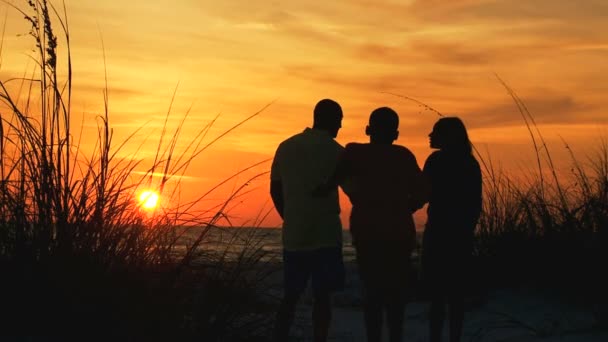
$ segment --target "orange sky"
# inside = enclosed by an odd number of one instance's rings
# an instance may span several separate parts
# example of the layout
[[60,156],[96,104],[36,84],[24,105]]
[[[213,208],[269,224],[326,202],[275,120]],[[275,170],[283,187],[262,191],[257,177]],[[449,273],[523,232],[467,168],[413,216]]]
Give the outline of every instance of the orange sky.
[[[103,112],[104,64],[102,42],[105,49],[110,101],[110,119],[118,142],[145,124],[123,152],[128,156],[140,146],[138,159],[152,156],[174,90],[179,82],[171,122],[177,122],[192,107],[181,141],[185,143],[220,112],[220,116],[207,141],[272,101],[277,100],[258,117],[244,125],[197,158],[182,181],[182,198],[192,198],[244,167],[271,157],[279,142],[311,124],[312,108],[319,99],[329,97],[341,103],[345,116],[338,142],[367,141],[363,131],[370,110],[388,104],[401,115],[399,143],[411,147],[421,166],[430,152],[426,137],[437,117],[412,103],[382,92],[396,93],[416,98],[449,115],[459,115],[466,123],[473,143],[507,169],[526,170],[532,159],[531,143],[517,109],[494,75],[498,74],[519,94],[537,120],[557,159],[567,163],[566,152],[559,137],[563,137],[580,156],[588,152],[602,136],[606,137],[608,97],[608,2],[601,0],[570,1],[562,0],[421,0],[277,1],[131,0],[66,0],[71,37],[75,89],[73,111],[77,125],[84,114],[85,129],[94,132],[96,116]],[[34,67],[28,58],[34,43],[27,35],[29,27],[18,12],[0,4],[0,13],[7,13],[0,76],[4,81]],[[253,191],[231,212],[236,224],[245,223],[269,205],[267,175],[249,184]],[[251,175],[269,170],[269,163],[229,183],[226,189],[210,196],[205,204],[220,199]],[[264,225],[277,226],[281,223],[273,212]],[[26,8],[26,2],[11,0],[13,4]],[[343,201],[346,216],[349,203]]]

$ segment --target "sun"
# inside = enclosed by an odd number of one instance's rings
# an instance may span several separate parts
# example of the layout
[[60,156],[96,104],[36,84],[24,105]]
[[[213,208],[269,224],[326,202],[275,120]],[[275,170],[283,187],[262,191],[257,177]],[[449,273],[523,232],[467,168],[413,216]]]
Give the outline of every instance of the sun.
[[145,209],[151,210],[157,207],[159,202],[160,197],[158,193],[154,191],[150,190],[147,190],[142,192],[139,196],[139,201],[141,206]]

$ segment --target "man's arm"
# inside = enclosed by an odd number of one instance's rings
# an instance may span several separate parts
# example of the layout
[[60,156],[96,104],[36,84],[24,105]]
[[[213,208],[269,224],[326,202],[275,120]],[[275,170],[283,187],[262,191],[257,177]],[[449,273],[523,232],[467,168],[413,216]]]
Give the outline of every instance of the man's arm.
[[283,220],[284,217],[284,204],[282,184],[281,181],[277,180],[271,180],[270,187],[270,192],[272,200],[276,209],[278,213]]
[[352,150],[350,147],[347,152],[346,148],[340,154],[333,179],[334,182],[341,187],[344,192],[349,198],[353,195],[354,189],[352,178],[352,160],[351,162],[352,154]]
[[333,190],[340,186],[346,194],[350,196],[350,192],[351,188],[350,183],[347,177],[348,175],[348,161],[344,150],[338,155],[338,160],[336,164],[336,168],[327,181],[323,184],[321,184],[314,189],[312,195],[315,197],[322,197],[326,196]]
[[275,153],[271,167],[270,178],[270,194],[274,205],[278,213],[283,220],[284,218],[284,202],[283,189],[281,173],[281,168],[280,166],[284,148],[282,143],[277,149]]

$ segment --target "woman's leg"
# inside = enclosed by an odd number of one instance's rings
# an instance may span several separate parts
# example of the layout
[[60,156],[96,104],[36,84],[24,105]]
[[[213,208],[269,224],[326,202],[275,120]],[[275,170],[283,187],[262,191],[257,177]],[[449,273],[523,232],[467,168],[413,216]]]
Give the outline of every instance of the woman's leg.
[[460,294],[451,296],[448,303],[449,321],[449,328],[450,342],[459,342],[461,338],[463,330],[464,316],[464,297]]

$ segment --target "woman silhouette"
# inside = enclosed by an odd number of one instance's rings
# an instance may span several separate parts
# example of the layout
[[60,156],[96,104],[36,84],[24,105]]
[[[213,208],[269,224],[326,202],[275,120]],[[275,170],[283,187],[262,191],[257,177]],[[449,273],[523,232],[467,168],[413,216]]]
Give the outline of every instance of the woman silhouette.
[[481,191],[481,173],[479,165],[472,153],[472,149],[464,123],[458,117],[445,117],[438,121],[429,135],[431,148],[438,149],[429,156],[424,165],[423,173],[428,177],[432,189],[427,213],[428,217],[423,237],[422,265],[424,277],[431,301],[430,314],[430,342],[441,341],[443,323],[447,306],[449,318],[449,334],[451,342],[459,341],[462,334],[464,317],[464,303],[465,283],[472,253],[474,232],[481,210],[482,196]]

